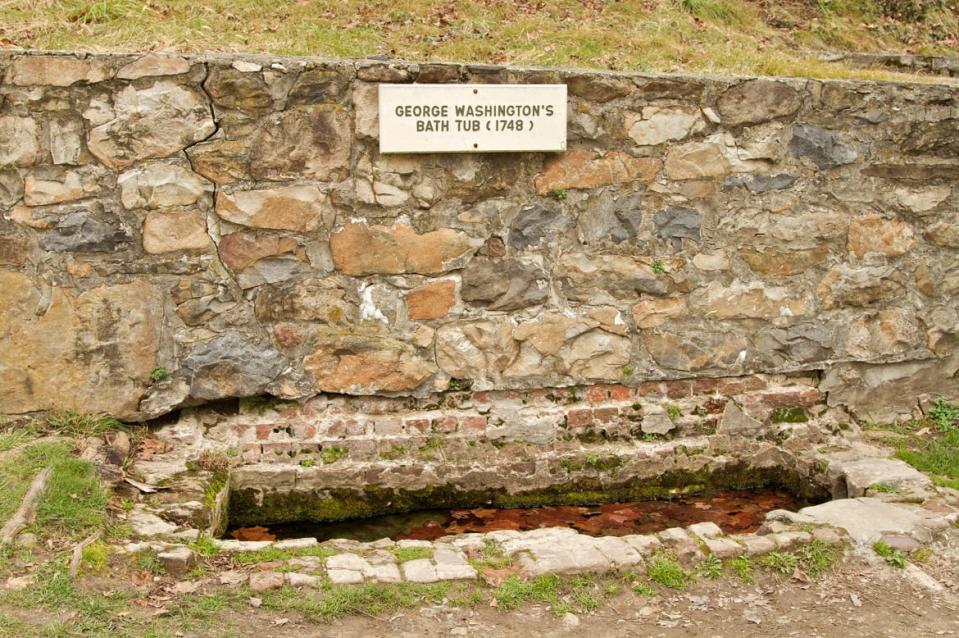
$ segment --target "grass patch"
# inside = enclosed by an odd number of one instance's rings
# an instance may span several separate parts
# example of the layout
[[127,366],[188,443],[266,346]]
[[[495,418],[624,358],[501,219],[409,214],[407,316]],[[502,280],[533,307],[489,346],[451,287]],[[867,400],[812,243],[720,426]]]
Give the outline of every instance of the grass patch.
[[165,567],[158,557],[156,552],[151,549],[146,549],[138,552],[133,556],[133,564],[139,569],[148,571],[152,574],[157,575],[162,575],[165,571]]
[[80,536],[85,534],[92,528],[102,527],[106,521],[107,494],[99,483],[94,466],[89,461],[68,457],[54,464],[54,468],[48,487],[40,501],[33,530],[49,537],[57,535]]
[[905,75],[874,69],[856,69],[820,60],[816,50],[950,53],[959,24],[954,7],[931,3],[920,14],[888,9],[910,0],[872,0],[833,2],[754,3],[743,0],[653,0],[641,3],[588,2],[557,0],[548,3],[459,1],[454,4],[397,0],[387,5],[359,0],[235,2],[223,6],[162,0],[145,3],[117,0],[0,3],[0,23],[15,48],[145,51],[162,48],[171,51],[242,51],[280,55],[353,56],[390,55],[406,59],[595,68],[820,77],[899,78]]
[[229,458],[223,451],[217,450],[204,450],[189,464],[197,469],[219,473],[225,473],[229,471],[230,467],[230,462]]
[[52,471],[48,486],[38,504],[36,519],[30,530],[44,538],[69,539],[89,534],[91,529],[103,527],[107,519],[106,512],[107,495],[100,485],[92,463],[72,456],[72,450],[68,444],[43,442],[25,445],[14,455],[0,463],[0,519],[7,520],[17,508],[34,477],[42,468],[51,467]]
[[647,563],[647,576],[653,581],[665,587],[678,590],[684,590],[693,582],[694,576],[681,567],[674,557],[664,552],[655,552]]
[[959,429],[959,409],[954,405],[939,398],[934,403],[929,412],[928,417],[936,426],[939,431],[943,433],[953,432]]
[[200,555],[208,557],[216,555],[219,551],[214,539],[207,535],[201,533],[196,540],[189,546]]
[[896,485],[889,485],[881,483],[876,483],[868,486],[868,490],[874,492],[878,493],[891,494],[896,494],[902,491],[900,486]]
[[72,410],[68,410],[51,414],[46,420],[50,428],[72,437],[82,437],[97,436],[116,430],[127,430],[126,426],[116,419],[108,415],[77,412]]
[[874,543],[872,547],[875,553],[879,556],[890,566],[899,569],[905,568],[907,564],[907,557],[905,553],[892,547],[885,540],[879,540]]
[[799,564],[799,558],[795,553],[787,551],[775,551],[764,555],[759,561],[760,565],[764,568],[771,571],[775,571],[785,575],[791,575],[795,571]]
[[9,431],[0,433],[0,452],[5,452],[25,444],[35,437],[35,433],[27,429],[18,428]]
[[544,574],[534,579],[527,581],[515,575],[509,577],[498,587],[494,591],[493,596],[498,608],[504,611],[509,611],[518,607],[523,603],[534,602],[553,604],[558,604],[560,600],[559,595],[559,589],[561,581],[559,576],[554,574]]
[[770,417],[771,423],[800,423],[808,421],[808,416],[804,408],[800,407],[778,407],[773,409]]
[[320,452],[320,458],[324,464],[331,464],[343,459],[349,454],[347,448],[339,446],[329,446],[323,448]]
[[618,585],[613,589],[603,587],[590,577],[582,575],[566,580],[555,574],[545,574],[529,580],[525,580],[516,575],[511,576],[492,592],[497,608],[503,611],[510,611],[524,604],[531,603],[547,604],[554,615],[561,616],[567,613],[594,611],[604,604],[606,597],[618,591]]
[[399,562],[406,562],[421,559],[433,559],[434,551],[432,547],[394,547],[389,550],[394,554]]
[[384,460],[397,460],[401,458],[406,454],[407,450],[405,447],[401,445],[393,444],[389,450],[384,450],[379,453],[379,457]]
[[733,572],[742,582],[747,583],[753,582],[753,565],[751,559],[746,556],[741,556],[730,560],[730,566]]
[[101,572],[107,567],[111,548],[102,541],[98,540],[84,547],[82,551],[82,563],[85,568],[93,572]]
[[935,484],[954,489],[959,489],[959,430],[954,430],[939,434],[935,434],[923,438],[911,437],[899,442],[895,456],[923,472],[928,473]]
[[841,554],[841,546],[829,545],[821,541],[815,540],[810,543],[802,546],[794,551],[782,551],[770,552],[759,559],[759,563],[764,569],[786,575],[791,575],[798,570],[813,578],[819,577],[834,565]]
[[[0,603],[23,609],[36,609],[40,608],[60,613],[69,610],[73,612],[75,617],[71,622],[74,635],[110,635],[111,620],[128,605],[131,595],[121,592],[103,594],[96,592],[88,592],[76,586],[67,573],[68,553],[64,552],[49,562],[39,567],[33,584],[23,590],[7,592],[0,596]],[[95,630],[85,632],[81,628]],[[68,635],[66,634],[46,634],[50,635]]]
[[262,603],[265,608],[283,612],[295,611],[301,614],[308,620],[324,622],[352,614],[375,616],[391,613],[401,609],[410,609],[429,604],[436,604],[444,600],[451,590],[451,584],[447,582],[430,584],[398,583],[392,584],[370,583],[354,586],[334,585],[326,582],[316,597],[303,596],[301,591],[288,587],[262,593]]
[[824,573],[834,565],[841,554],[841,546],[837,545],[830,545],[818,540],[814,540],[798,549],[796,553],[799,557],[800,566],[805,573],[814,579]]
[[500,547],[490,540],[485,541],[481,554],[481,558],[471,559],[470,564],[478,571],[485,569],[508,569],[512,567],[513,563],[512,558],[506,555]]
[[697,569],[698,573],[703,577],[710,580],[718,579],[722,575],[723,567],[723,561],[717,556],[711,554],[698,564]]
[[232,555],[233,562],[239,565],[253,564],[278,560],[286,560],[296,557],[312,556],[324,559],[333,556],[336,552],[328,547],[316,546],[304,548],[286,549],[271,546],[258,550],[252,551],[238,552]]

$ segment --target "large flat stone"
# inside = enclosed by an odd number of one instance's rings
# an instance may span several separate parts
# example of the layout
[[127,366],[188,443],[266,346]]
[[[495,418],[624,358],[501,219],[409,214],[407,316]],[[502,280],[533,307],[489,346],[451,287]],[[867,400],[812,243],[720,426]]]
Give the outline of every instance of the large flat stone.
[[140,399],[149,384],[150,371],[156,363],[159,348],[163,302],[159,291],[152,285],[141,281],[95,288],[80,294],[64,288],[43,285],[18,272],[0,271],[0,343],[0,386],[6,390],[0,394],[0,413],[13,414],[56,409],[74,409],[90,412],[106,412],[121,418],[136,417]]
[[897,459],[875,458],[865,458],[854,461],[842,462],[835,464],[831,463],[830,467],[837,469],[845,475],[847,490],[847,496],[851,498],[855,497],[866,496],[867,490],[874,485],[881,485],[887,487],[902,487],[907,486],[924,487],[930,485],[929,479],[923,474],[903,461]]
[[413,273],[422,274],[438,274],[460,267],[475,250],[466,234],[447,228],[419,234],[408,224],[398,223],[391,227],[353,223],[349,223],[330,237],[330,245],[333,261],[337,269],[348,275],[393,274]]
[[615,568],[625,567],[638,565],[643,562],[643,554],[630,543],[622,538],[610,536],[594,538],[595,547],[606,557]]
[[229,193],[219,192],[216,201],[216,211],[219,216],[233,223],[255,228],[286,230],[304,233],[312,231],[331,222],[333,213],[328,204],[327,197],[318,187],[311,185],[252,190]]
[[935,524],[929,520],[933,517],[914,506],[889,503],[876,498],[866,497],[841,499],[802,509],[800,513],[814,517],[819,522],[844,529],[855,542],[866,544],[871,544],[887,533],[908,535],[922,542],[928,542],[932,540]]
[[422,583],[431,583],[440,580],[435,567],[431,560],[423,558],[409,561],[402,563],[402,571],[405,579],[411,582]]
[[114,106],[115,118],[91,130],[87,141],[90,152],[110,168],[125,168],[142,159],[166,157],[210,136],[216,129],[206,96],[196,88],[186,88],[168,80],[161,80],[148,87],[138,88],[130,84],[117,93]]
[[592,538],[579,534],[574,530],[559,528],[548,528],[529,532],[518,538],[506,541],[502,544],[503,550],[510,555],[520,551],[519,560],[524,570],[531,574],[603,571],[610,569],[612,563],[597,547]]

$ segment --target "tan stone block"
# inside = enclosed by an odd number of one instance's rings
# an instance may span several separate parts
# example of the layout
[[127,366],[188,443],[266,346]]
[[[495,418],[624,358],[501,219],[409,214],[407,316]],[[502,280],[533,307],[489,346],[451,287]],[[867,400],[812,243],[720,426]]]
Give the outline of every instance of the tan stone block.
[[[499,378],[504,370],[512,363],[519,351],[518,345],[512,336],[513,324],[508,317],[494,317],[496,318],[448,323],[437,330],[435,337],[436,362],[445,373],[454,378],[468,378],[481,381]],[[475,389],[479,389],[477,384],[473,384]]]
[[812,300],[808,295],[783,287],[767,286],[760,282],[745,283],[738,280],[726,287],[715,281],[705,288],[695,291],[691,297],[692,305],[703,312],[708,319],[734,319],[755,318],[764,319],[787,318],[808,315],[814,308]]
[[638,158],[619,151],[612,151],[602,155],[598,152],[581,149],[575,149],[547,162],[542,173],[535,178],[534,183],[538,193],[545,194],[555,189],[587,189],[636,181],[652,182],[662,165],[661,159],[653,158]]
[[353,223],[348,223],[340,230],[332,234],[330,242],[333,261],[338,271],[351,275],[417,273],[422,274],[436,274],[446,272],[460,265],[475,250],[466,234],[446,228],[420,234],[407,224],[399,223],[391,227]]
[[915,245],[915,236],[911,226],[902,221],[891,219],[886,219],[878,215],[867,215],[855,219],[851,222],[848,230],[847,249],[859,259],[870,253],[876,253],[888,256],[898,256],[907,252]]
[[352,99],[354,110],[354,122],[356,136],[378,139],[379,135],[378,104],[378,85],[369,83],[355,82],[353,86]]
[[120,418],[129,418],[137,412],[140,399],[149,384],[150,371],[156,363],[163,303],[159,290],[142,281],[95,288],[79,295],[58,287],[43,292],[26,276],[16,272],[0,270],[0,307],[5,309],[0,318],[0,384],[6,391],[0,394],[0,413],[11,414],[70,409],[93,412],[105,412]]
[[638,328],[643,329],[654,328],[670,320],[677,319],[689,313],[686,301],[684,297],[664,298],[646,297],[632,307],[632,312],[634,320]]
[[764,79],[743,81],[729,89],[720,96],[717,105],[724,124],[728,126],[737,126],[767,121],[791,115],[800,109],[802,101],[797,90],[782,82]]
[[647,107],[643,109],[641,117],[634,113],[627,114],[624,122],[627,134],[639,146],[655,146],[666,142],[684,139],[692,133],[702,130],[705,126],[705,122],[698,108],[682,107]]
[[123,169],[140,160],[168,156],[208,137],[216,130],[207,97],[196,88],[183,86],[169,80],[160,80],[150,86],[138,89],[131,84],[116,93],[114,100],[115,118],[89,131],[87,143],[88,150],[102,162],[113,169]]
[[151,162],[140,166],[119,176],[117,181],[123,206],[128,209],[141,208],[161,208],[193,205],[206,195],[212,193],[212,185],[187,167],[167,162]]
[[177,75],[190,71],[190,63],[185,59],[176,55],[148,54],[120,68],[116,75],[117,79],[130,80],[138,79],[143,77]]
[[283,255],[291,255],[302,260],[306,259],[304,250],[298,241],[291,237],[280,237],[269,235],[262,235],[247,231],[238,231],[222,237],[219,244],[219,254],[225,265],[235,271],[242,271],[261,259]]
[[941,222],[927,229],[924,234],[925,239],[931,243],[938,246],[953,248],[959,248],[959,223]]
[[159,254],[169,252],[203,250],[211,246],[212,242],[207,230],[205,215],[199,211],[172,211],[170,212],[152,212],[147,215],[143,228],[143,247],[146,252],[152,254]]
[[407,294],[406,298],[408,317],[412,320],[431,320],[445,317],[455,302],[455,280],[445,280],[427,284],[416,289]]
[[31,166],[37,162],[39,150],[36,122],[32,119],[26,117],[6,116],[0,116],[0,165],[10,164],[17,166]]
[[436,372],[434,364],[418,356],[413,348],[402,342],[389,338],[334,334],[318,338],[315,351],[303,360],[304,369],[312,375],[320,391],[354,394],[371,394],[379,392],[397,392],[413,390],[420,386]]
[[352,138],[352,119],[348,111],[339,105],[324,104],[288,110],[268,117],[268,125],[262,127],[250,144],[250,172],[256,180],[274,180],[312,179],[327,181],[336,181],[346,176],[349,166]]
[[103,178],[102,169],[98,171],[95,167],[89,166],[76,169],[64,169],[60,167],[42,167],[32,170],[24,179],[24,203],[29,206],[39,206],[50,205],[72,201],[96,195],[101,191],[100,179]]
[[828,245],[821,245],[813,248],[792,250],[773,248],[765,248],[760,250],[747,248],[739,254],[754,272],[772,276],[789,276],[801,273],[825,261],[828,256],[829,250]]
[[718,144],[699,142],[692,142],[670,148],[665,161],[665,171],[668,178],[681,180],[724,176],[729,173],[730,169],[729,163]]
[[237,224],[257,228],[290,230],[297,232],[307,232],[315,230],[332,218],[333,211],[328,206],[328,198],[318,187],[309,185],[242,191],[236,191],[232,193],[218,192],[216,200],[216,212],[222,218]]
[[868,361],[878,356],[907,352],[917,347],[922,342],[923,337],[913,311],[899,308],[889,308],[872,315],[856,319],[850,323],[845,345],[847,352],[854,357]]
[[78,82],[93,83],[109,79],[112,75],[112,68],[107,60],[99,59],[80,59],[64,55],[26,55],[16,59],[7,70],[6,83],[21,86],[31,86],[40,85],[66,87]]

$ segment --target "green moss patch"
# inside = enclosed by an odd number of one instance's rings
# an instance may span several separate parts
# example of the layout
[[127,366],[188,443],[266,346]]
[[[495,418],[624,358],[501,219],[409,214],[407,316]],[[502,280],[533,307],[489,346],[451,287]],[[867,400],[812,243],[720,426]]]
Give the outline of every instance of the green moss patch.
[[485,506],[504,508],[525,508],[549,505],[594,505],[611,502],[667,499],[721,489],[754,489],[771,486],[783,487],[811,501],[824,501],[830,496],[824,487],[802,479],[797,472],[778,467],[753,468],[741,464],[714,471],[675,470],[654,478],[640,477],[617,480],[607,472],[579,477],[545,488],[514,492],[502,488],[480,489],[463,489],[450,484],[408,489],[367,485],[361,489],[338,488],[292,491],[271,490],[267,484],[260,489],[231,490],[229,504],[229,524],[236,526],[260,524],[266,525],[302,521],[325,522],[362,518],[428,509],[467,508]]

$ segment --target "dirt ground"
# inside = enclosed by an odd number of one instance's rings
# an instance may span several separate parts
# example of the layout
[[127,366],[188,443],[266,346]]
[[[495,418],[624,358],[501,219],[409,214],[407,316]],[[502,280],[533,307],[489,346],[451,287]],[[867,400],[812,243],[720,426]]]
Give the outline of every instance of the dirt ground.
[[959,636],[959,596],[954,589],[936,595],[908,581],[904,575],[884,566],[872,567],[852,560],[815,583],[804,583],[783,577],[765,576],[748,586],[730,578],[712,582],[700,582],[688,591],[650,599],[625,592],[592,614],[579,616],[577,626],[571,626],[540,605],[505,613],[492,608],[454,609],[442,606],[427,607],[381,619],[354,616],[321,628],[257,614],[255,635],[263,638],[277,636],[332,637],[494,636],[585,635],[591,638],[625,636],[674,638],[690,636],[715,638],[786,636],[834,638]]
[[[895,569],[863,549],[868,560],[850,551],[822,576],[812,580],[799,573],[788,576],[756,569],[753,583],[741,582],[727,569],[719,580],[697,579],[685,592],[658,587],[656,597],[640,595],[624,585],[595,611],[557,617],[546,605],[526,604],[508,612],[492,607],[489,595],[473,608],[428,605],[381,616],[354,615],[326,622],[307,620],[292,611],[283,612],[250,605],[245,599],[238,599],[195,622],[180,624],[175,616],[152,616],[163,623],[163,630],[148,635],[188,637],[227,636],[254,636],[258,638],[318,637],[523,636],[634,636],[671,638],[690,636],[711,638],[785,636],[836,638],[959,636],[959,531],[953,529],[946,538],[929,547],[932,556],[919,568]],[[13,618],[30,626],[58,624],[66,630],[38,635],[112,635],[100,629],[91,633],[70,625],[77,618],[69,612],[0,606],[0,617]],[[160,596],[166,608],[175,609],[178,596],[172,592],[175,581],[140,588],[141,595]],[[218,570],[214,563],[197,593],[225,590],[213,577]],[[150,625],[148,609],[130,604],[125,612],[146,621],[136,635]],[[103,576],[85,586],[102,591],[124,585]],[[0,636],[18,636],[18,631],[6,632],[0,626]],[[938,591],[920,582],[924,576]],[[299,590],[302,596],[316,595],[310,590]]]
[[944,586],[937,594],[913,581],[906,572],[851,556],[815,581],[757,572],[754,583],[745,584],[728,574],[717,581],[698,580],[688,591],[663,593],[651,599],[627,590],[611,598],[598,611],[560,619],[543,605],[529,605],[507,613],[484,604],[468,609],[438,605],[400,612],[384,618],[352,616],[320,626],[292,616],[256,609],[226,611],[225,622],[236,623],[241,635],[267,637],[390,637],[587,635],[591,638],[632,636],[673,638],[691,636],[713,638],[787,636],[837,638],[959,636],[959,548],[942,543],[922,569]]

